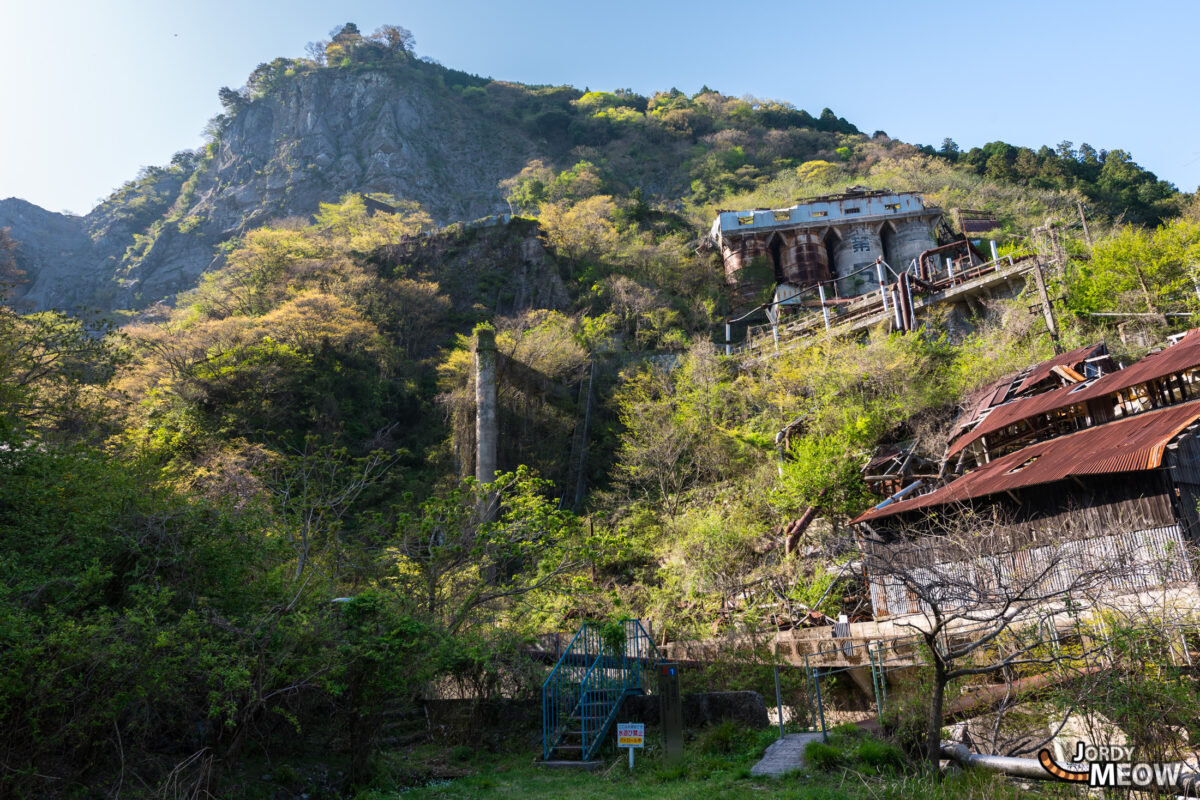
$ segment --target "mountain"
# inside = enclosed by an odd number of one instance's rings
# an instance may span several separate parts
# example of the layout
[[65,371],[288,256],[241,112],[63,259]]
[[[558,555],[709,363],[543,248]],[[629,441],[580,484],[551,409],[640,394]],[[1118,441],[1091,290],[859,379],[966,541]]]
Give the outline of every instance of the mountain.
[[[410,45],[360,35],[349,26],[322,51],[304,59],[278,58],[257,68],[241,90],[220,89],[223,112],[209,123],[208,144],[197,152],[180,152],[167,167],[148,167],[82,218],[55,214],[14,198],[0,201],[0,223],[19,244],[17,260],[26,277],[12,300],[19,309],[138,309],[172,298],[222,262],[225,243],[275,218],[312,216],[320,205],[353,192],[385,195],[419,204],[439,226],[510,210],[499,184],[542,162],[552,180],[563,181],[564,170],[583,164],[604,182],[603,191],[674,211],[690,210],[697,231],[718,203],[740,199],[788,204],[812,174],[840,186],[902,177],[906,187],[937,191],[947,170],[1016,187],[1019,198],[1003,202],[1027,216],[1071,208],[1076,198],[1119,198],[1122,209],[1095,208],[1114,217],[1141,203],[1146,209],[1125,218],[1152,222],[1170,214],[1178,192],[1135,165],[1121,150],[1106,168],[1104,152],[1089,148],[1034,151],[998,143],[962,154],[952,142],[939,151],[891,140],[881,130],[868,137],[826,108],[818,117],[784,103],[729,97],[706,87],[691,97],[673,89],[647,98],[628,91],[583,91],[563,86],[528,86],[482,78],[414,57]],[[880,170],[878,162],[923,156],[917,169]],[[1089,180],[1104,190],[1089,195]],[[1078,186],[1083,195],[1063,193]],[[1022,193],[1039,195],[1031,204]]]
[[213,262],[218,244],[273,218],[313,214],[320,203],[353,191],[382,193],[417,201],[441,224],[507,211],[496,184],[519,170],[536,150],[528,135],[515,126],[481,116],[458,96],[395,73],[320,70],[242,106],[225,118],[219,136],[199,158],[183,158],[171,168],[148,170],[83,218],[54,214],[15,198],[0,202],[0,222],[20,244],[19,263],[31,280],[17,298],[35,309],[51,306],[120,308],[141,306],[188,288]]

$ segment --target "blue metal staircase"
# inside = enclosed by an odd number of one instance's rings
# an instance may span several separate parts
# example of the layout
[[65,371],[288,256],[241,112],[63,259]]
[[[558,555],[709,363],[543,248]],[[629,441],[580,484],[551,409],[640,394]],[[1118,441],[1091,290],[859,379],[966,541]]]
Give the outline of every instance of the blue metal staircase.
[[658,654],[651,638],[637,619],[625,619],[620,622],[620,630],[605,628],[594,622],[584,623],[561,656],[543,685],[543,760],[569,760],[590,761],[600,748],[627,696],[647,693],[654,678]]

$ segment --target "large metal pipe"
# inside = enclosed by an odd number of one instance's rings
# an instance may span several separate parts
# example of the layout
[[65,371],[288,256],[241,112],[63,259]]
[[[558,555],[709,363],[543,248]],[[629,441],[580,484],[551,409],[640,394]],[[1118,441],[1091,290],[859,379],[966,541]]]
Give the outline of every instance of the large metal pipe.
[[[1029,779],[1050,780],[1055,778],[1043,768],[1037,759],[984,755],[972,753],[964,744],[953,742],[943,742],[941,752],[943,756],[965,766],[973,766]],[[1086,765],[1063,765],[1070,770],[1086,770]]]
[[487,327],[476,328],[475,358],[476,420],[476,479],[481,483],[493,483],[498,467],[498,410],[496,376],[496,354],[495,331]]
[[908,279],[908,273],[906,272],[900,274],[897,284],[899,299],[899,305],[901,321],[900,328],[901,331],[911,331],[914,327],[914,315],[912,305],[911,291]]
[[919,480],[899,491],[874,507],[873,510],[878,510],[900,500],[913,491],[923,485],[923,480]]
[[[925,250],[921,252],[917,258],[918,268],[917,275],[925,280],[931,280],[932,276],[928,272],[926,268],[926,258],[933,255],[939,255],[958,248],[966,248],[967,252],[971,254],[971,250],[969,242],[965,240],[956,240],[947,244]],[[969,261],[969,266],[973,266],[973,256]],[[936,261],[932,263],[936,269]]]

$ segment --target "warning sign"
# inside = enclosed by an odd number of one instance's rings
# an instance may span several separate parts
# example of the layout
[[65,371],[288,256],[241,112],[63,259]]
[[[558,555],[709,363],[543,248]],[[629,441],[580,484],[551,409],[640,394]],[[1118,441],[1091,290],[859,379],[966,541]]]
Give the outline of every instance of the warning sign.
[[644,723],[619,723],[617,727],[617,747],[644,748]]

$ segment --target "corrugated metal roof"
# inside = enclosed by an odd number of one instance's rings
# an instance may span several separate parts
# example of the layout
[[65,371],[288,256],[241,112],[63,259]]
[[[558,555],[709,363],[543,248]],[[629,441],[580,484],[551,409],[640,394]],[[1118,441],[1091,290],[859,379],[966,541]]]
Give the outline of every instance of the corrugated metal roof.
[[1192,329],[1176,344],[1159,352],[1151,354],[1127,368],[1107,374],[1089,383],[1063,387],[1043,394],[1018,399],[994,408],[976,427],[953,442],[947,452],[947,457],[953,456],[973,441],[1023,420],[1106,396],[1124,389],[1200,366],[1200,329]]
[[[956,432],[969,428],[987,409],[1000,405],[1009,394],[1017,395],[1032,388],[1048,377],[1056,366],[1067,366],[1077,368],[1090,358],[1107,349],[1104,343],[1096,343],[1052,358],[1035,366],[1022,378],[1020,372],[1011,373],[972,393],[967,404],[969,411],[959,417],[956,427]],[[1019,380],[1019,384],[1014,386],[1014,382]]]
[[1022,383],[1016,388],[1015,393],[1020,394],[1036,385],[1050,376],[1054,367],[1059,366],[1067,366],[1075,368],[1087,359],[1096,356],[1107,349],[1103,343],[1088,345],[1054,357],[1035,366]]
[[956,426],[956,432],[968,427],[978,419],[981,414],[998,402],[998,397],[1005,393],[1012,380],[1012,374],[976,390],[968,398],[967,404],[968,411],[959,417]]
[[1024,487],[1051,483],[1074,476],[1140,471],[1160,467],[1165,446],[1200,417],[1200,399],[1137,415],[1031,445],[993,461],[928,494],[896,502],[878,510],[869,511],[855,518],[854,522],[871,521],[907,511],[955,503]]

